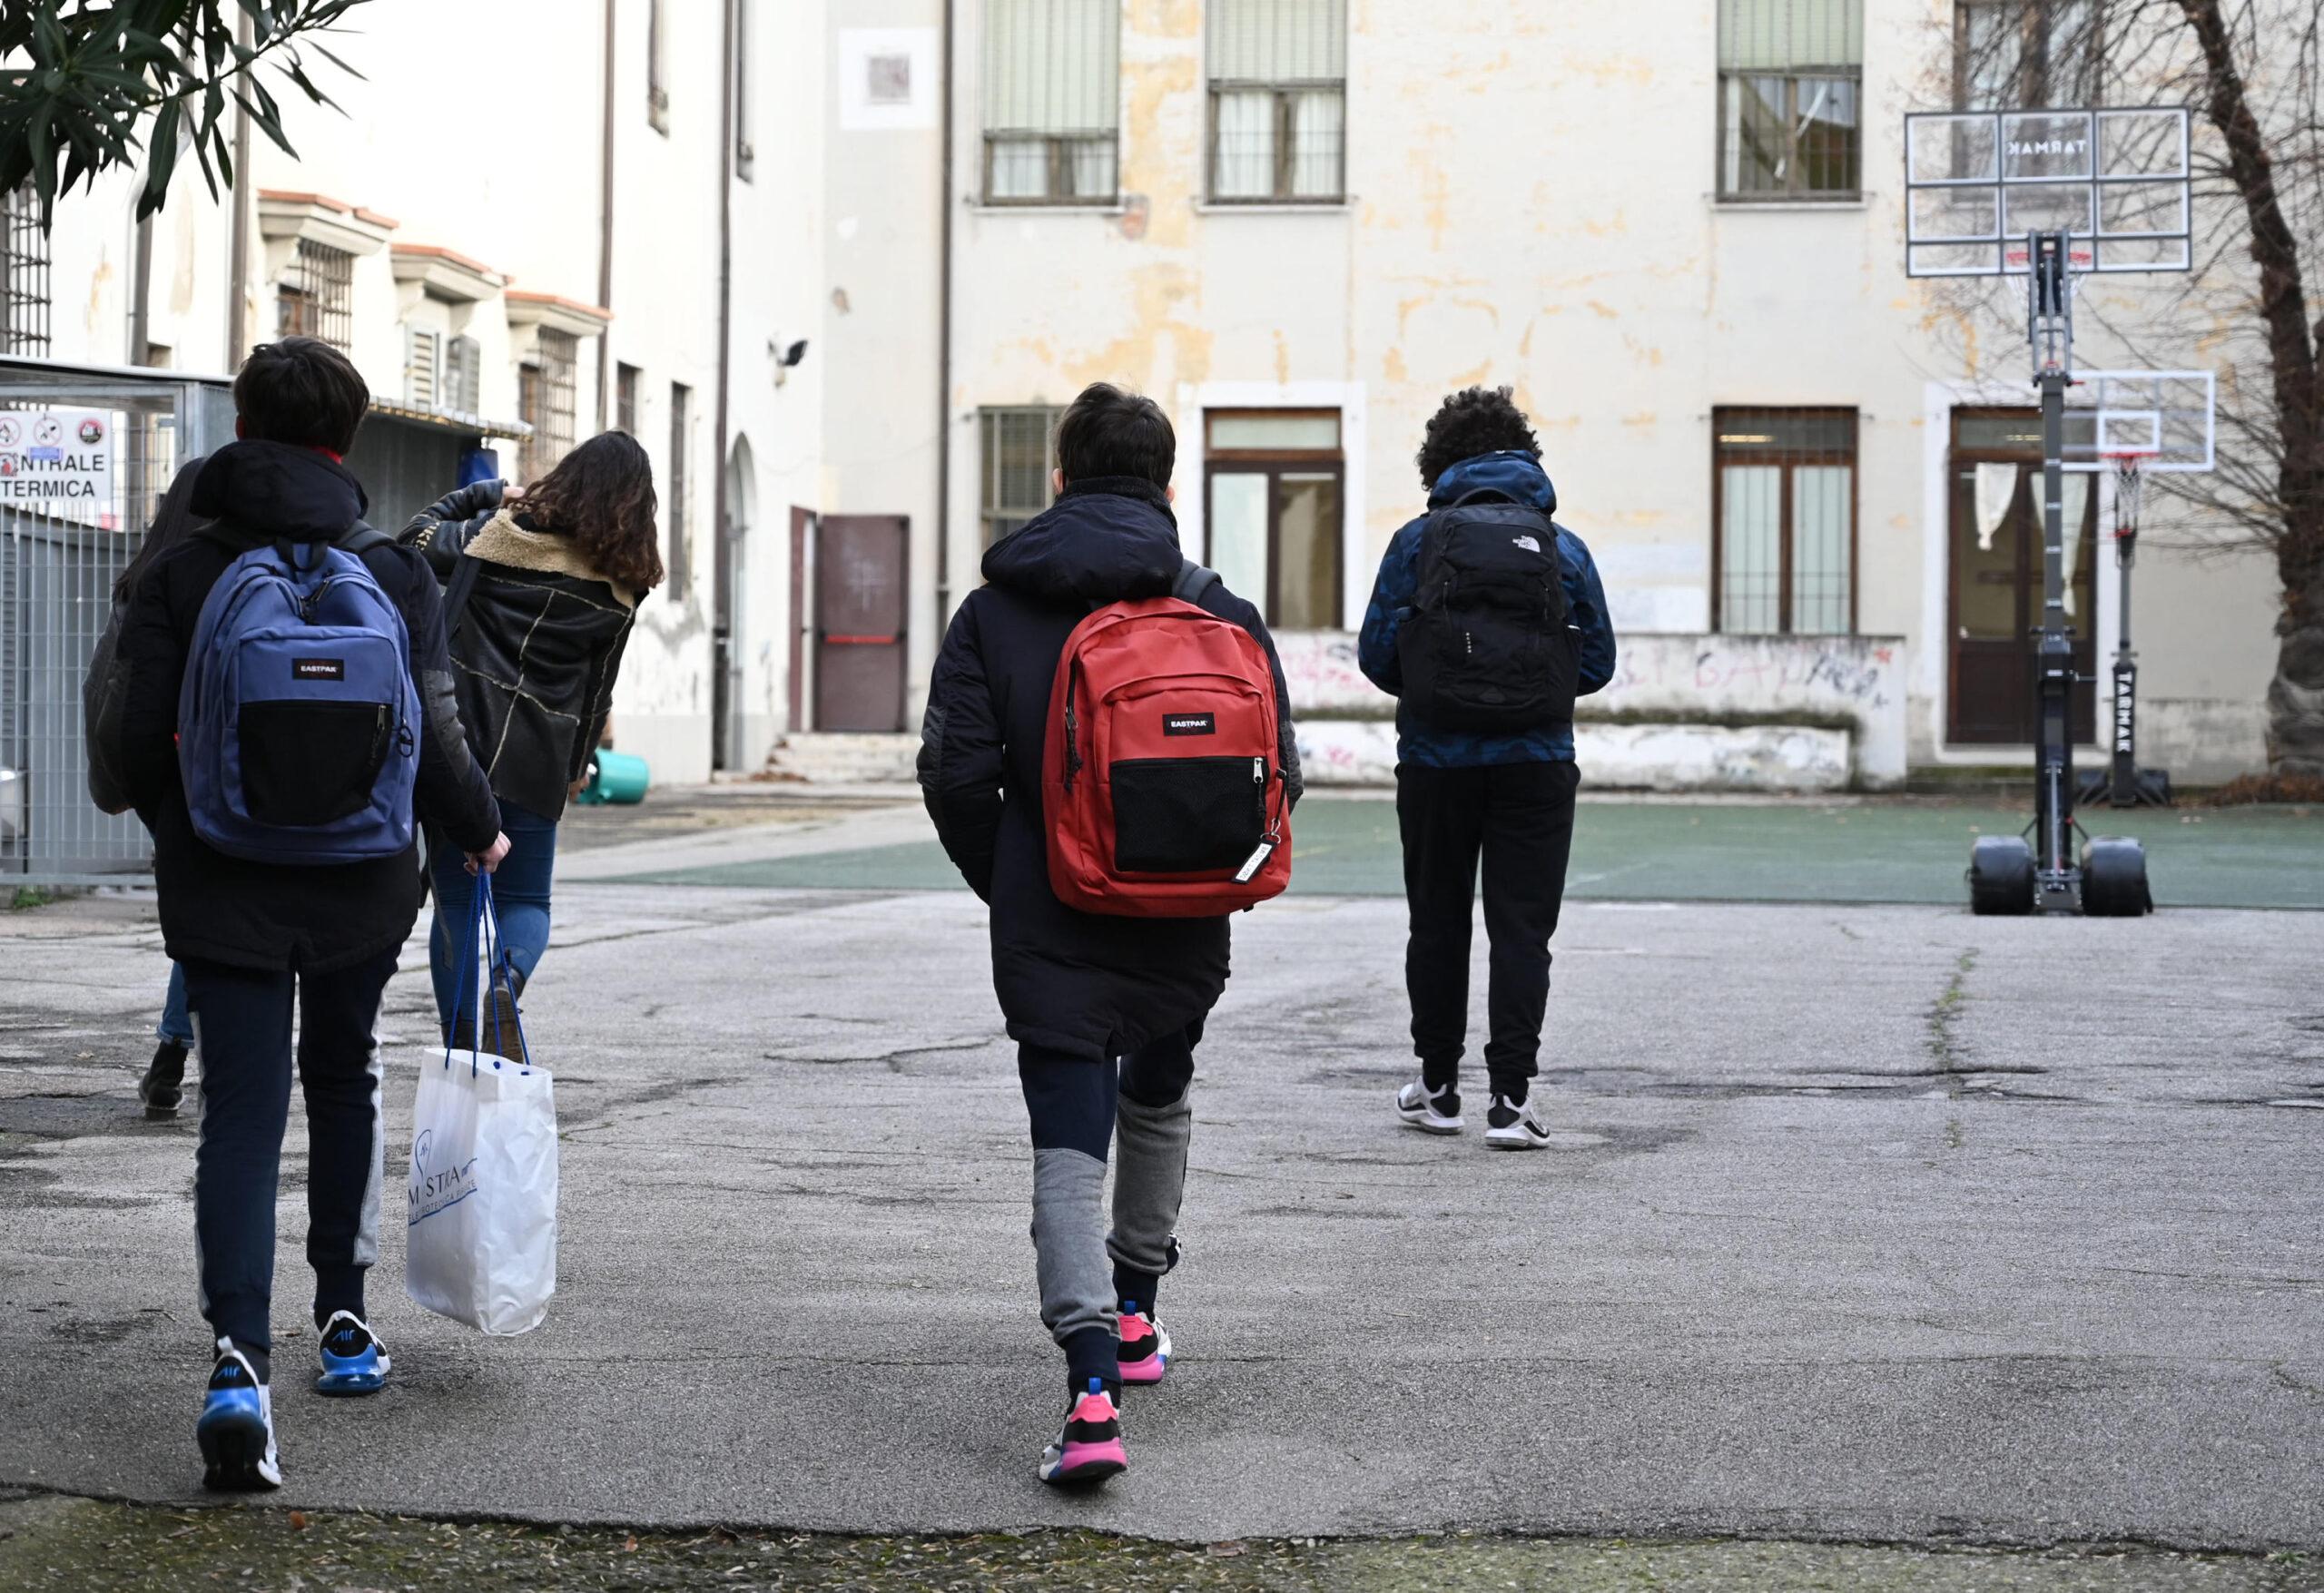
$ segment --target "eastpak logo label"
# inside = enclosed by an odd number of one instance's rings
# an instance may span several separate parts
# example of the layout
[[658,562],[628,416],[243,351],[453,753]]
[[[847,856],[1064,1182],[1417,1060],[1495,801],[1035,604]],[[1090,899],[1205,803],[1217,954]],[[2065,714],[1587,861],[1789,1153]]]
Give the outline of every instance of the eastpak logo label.
[[322,680],[343,681],[345,677],[345,662],[339,658],[295,658],[292,664],[294,677],[302,680]]
[[1216,733],[1216,716],[1212,713],[1177,713],[1165,715],[1164,729],[1166,736],[1211,735]]

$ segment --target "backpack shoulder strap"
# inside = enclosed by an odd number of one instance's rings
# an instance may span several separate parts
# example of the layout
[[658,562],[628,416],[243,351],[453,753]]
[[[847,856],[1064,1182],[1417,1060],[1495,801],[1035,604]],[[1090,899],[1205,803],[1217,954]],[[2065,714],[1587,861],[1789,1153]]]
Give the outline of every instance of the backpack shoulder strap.
[[395,539],[383,532],[359,520],[334,541],[334,546],[359,557],[375,548],[391,545]]
[[1198,604],[1200,599],[1213,585],[1221,582],[1222,577],[1216,572],[1188,558],[1184,560],[1170,595],[1182,601]]
[[480,571],[480,561],[472,555],[463,553],[456,556],[452,575],[445,592],[444,625],[448,638],[456,628],[469,601]]

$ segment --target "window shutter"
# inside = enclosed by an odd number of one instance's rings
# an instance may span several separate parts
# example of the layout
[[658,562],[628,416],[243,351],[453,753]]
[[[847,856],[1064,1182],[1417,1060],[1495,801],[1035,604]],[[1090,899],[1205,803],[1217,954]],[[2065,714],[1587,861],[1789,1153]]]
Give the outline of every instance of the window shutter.
[[1347,21],[1345,0],[1214,0],[1207,20],[1207,59],[1210,80],[1272,84],[1345,80]]
[[434,408],[440,402],[438,375],[439,343],[437,332],[407,325],[404,329],[406,341],[406,400],[416,408]]
[[445,350],[444,401],[447,407],[463,413],[475,414],[480,410],[480,349],[476,339],[466,335],[451,339]]
[[1719,57],[1723,70],[1770,72],[1861,66],[1863,37],[1862,0],[1719,0]]
[[984,126],[988,132],[1062,133],[1114,132],[1118,124],[1119,0],[989,0],[984,11],[983,74]]

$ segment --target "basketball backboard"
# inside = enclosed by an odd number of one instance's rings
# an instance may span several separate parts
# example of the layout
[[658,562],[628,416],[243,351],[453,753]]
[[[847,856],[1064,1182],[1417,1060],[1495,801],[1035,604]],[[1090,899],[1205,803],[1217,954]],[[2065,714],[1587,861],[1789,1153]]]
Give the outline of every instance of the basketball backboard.
[[2070,233],[2072,270],[2105,272],[2184,270],[2191,265],[2190,122],[2186,108],[1915,113],[1905,118],[1908,275],[1919,277],[2004,275],[2025,272],[2027,236],[2039,231]]
[[2214,468],[2216,377],[2211,371],[2079,371],[2066,395],[2063,467],[2071,472],[2096,473],[2108,469],[2110,457],[2132,453],[2142,455],[2142,467],[2148,473],[2205,473]]

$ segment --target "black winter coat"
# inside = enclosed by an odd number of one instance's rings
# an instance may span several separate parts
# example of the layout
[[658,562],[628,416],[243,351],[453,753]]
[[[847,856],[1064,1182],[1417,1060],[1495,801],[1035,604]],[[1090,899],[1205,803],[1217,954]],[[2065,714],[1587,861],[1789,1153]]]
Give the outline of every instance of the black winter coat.
[[[1097,1059],[1125,1055],[1206,1015],[1222,994],[1229,971],[1229,923],[1226,918],[1171,919],[1087,915],[1062,905],[1049,885],[1041,796],[1045,724],[1057,665],[1070,631],[1095,608],[1109,602],[1168,595],[1183,565],[1167,496],[1143,480],[1109,478],[1070,484],[1057,505],[988,551],[982,567],[988,585],[970,594],[953,618],[933,673],[918,766],[926,805],[946,851],[971,888],[989,903],[995,986],[1009,1035],[1021,1042]],[[1248,630],[1265,647],[1275,673],[1287,792],[1295,802],[1301,788],[1288,692],[1267,631],[1255,606],[1214,582],[1199,605]]]
[[552,821],[560,818],[572,783],[581,778],[601,737],[638,599],[591,570],[568,537],[533,528],[521,511],[501,512],[502,482],[491,481],[456,490],[414,517],[398,539],[419,551],[448,588],[464,556],[478,565],[468,599],[448,627],[460,711],[497,796]]
[[[180,778],[175,745],[180,693],[192,636],[205,600],[218,578],[241,552],[283,539],[302,543],[337,539],[359,524],[366,496],[349,470],[318,452],[281,444],[231,443],[210,457],[196,481],[191,510],[212,522],[157,557],[130,590],[118,654],[128,672],[122,711],[120,781],[153,838],[162,926],[169,956],[256,969],[330,971],[403,944],[417,917],[420,869],[416,846],[394,856],[340,865],[284,867],[231,858],[207,846],[193,832]],[[416,802],[420,819],[438,826],[463,851],[486,851],[499,831],[498,810],[458,719],[436,581],[416,553],[383,543],[359,556],[405,620],[422,713]]]

